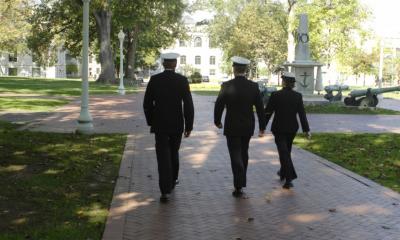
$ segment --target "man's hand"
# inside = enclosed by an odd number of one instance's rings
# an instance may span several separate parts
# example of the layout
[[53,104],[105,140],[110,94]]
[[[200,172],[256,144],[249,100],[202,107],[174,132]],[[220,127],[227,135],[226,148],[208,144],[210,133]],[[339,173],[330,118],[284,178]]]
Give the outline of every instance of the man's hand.
[[258,135],[260,138],[265,136],[265,131],[264,130],[260,130]]
[[192,131],[185,131],[184,133],[184,137],[187,138],[190,136],[191,132]]
[[305,133],[308,140],[311,140],[311,136],[312,136],[310,132],[307,132]]
[[220,129],[224,128],[223,127],[222,123],[218,123],[220,124],[215,124],[216,127]]

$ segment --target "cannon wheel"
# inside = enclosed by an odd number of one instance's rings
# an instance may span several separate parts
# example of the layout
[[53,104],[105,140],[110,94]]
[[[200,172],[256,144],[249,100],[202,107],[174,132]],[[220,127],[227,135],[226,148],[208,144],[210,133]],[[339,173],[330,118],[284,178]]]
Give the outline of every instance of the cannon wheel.
[[345,97],[344,102],[346,106],[357,106],[357,104],[354,98],[350,97]]
[[370,107],[370,100],[366,97],[362,97],[364,98],[360,99],[360,102],[359,107],[362,108],[366,108]]
[[368,97],[364,97],[359,100],[360,101],[360,105],[358,105],[362,108],[372,107],[376,107],[378,103],[378,99],[376,95],[374,95],[373,94],[372,99]]

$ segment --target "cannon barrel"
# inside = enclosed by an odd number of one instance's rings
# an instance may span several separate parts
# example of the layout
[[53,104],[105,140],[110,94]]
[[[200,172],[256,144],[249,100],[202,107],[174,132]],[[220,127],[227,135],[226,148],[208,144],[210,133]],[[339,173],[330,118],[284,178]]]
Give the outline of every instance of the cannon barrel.
[[400,86],[396,86],[398,87],[379,88],[369,88],[365,90],[355,90],[351,91],[349,95],[352,97],[357,97],[366,96],[368,91],[370,91],[371,94],[376,95],[387,92],[398,91],[400,91]]
[[324,89],[324,90],[328,92],[328,91],[332,91],[347,90],[349,89],[349,86],[347,85],[327,85],[329,86],[325,86]]

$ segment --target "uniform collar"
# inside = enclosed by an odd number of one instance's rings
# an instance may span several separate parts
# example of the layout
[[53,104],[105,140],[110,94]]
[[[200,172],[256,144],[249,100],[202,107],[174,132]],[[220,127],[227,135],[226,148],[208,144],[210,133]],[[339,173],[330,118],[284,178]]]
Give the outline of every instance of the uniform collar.
[[243,75],[238,75],[240,76],[235,76],[235,79],[246,80],[247,78]]

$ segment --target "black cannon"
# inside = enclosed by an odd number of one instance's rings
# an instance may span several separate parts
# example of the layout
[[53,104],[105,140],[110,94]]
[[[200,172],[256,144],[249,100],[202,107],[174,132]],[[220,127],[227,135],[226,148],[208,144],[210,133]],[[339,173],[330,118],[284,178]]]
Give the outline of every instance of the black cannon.
[[[324,91],[325,89],[326,93],[324,96],[325,99],[329,100],[329,102],[341,101],[342,99],[342,90],[348,90],[349,88],[349,86],[345,85],[331,85],[324,87]],[[335,95],[332,93],[335,91],[337,91],[337,94]]]
[[345,105],[349,106],[370,107],[376,107],[379,101],[377,95],[383,93],[395,91],[400,91],[400,86],[396,86],[398,87],[378,88],[374,88],[376,89],[369,88],[365,90],[354,90],[350,92],[349,96],[344,99],[344,101]]

